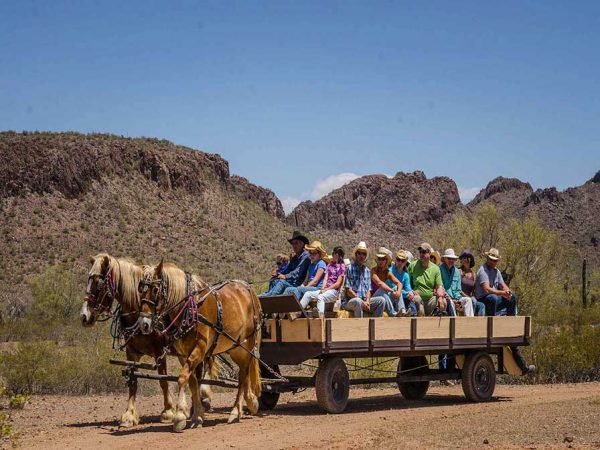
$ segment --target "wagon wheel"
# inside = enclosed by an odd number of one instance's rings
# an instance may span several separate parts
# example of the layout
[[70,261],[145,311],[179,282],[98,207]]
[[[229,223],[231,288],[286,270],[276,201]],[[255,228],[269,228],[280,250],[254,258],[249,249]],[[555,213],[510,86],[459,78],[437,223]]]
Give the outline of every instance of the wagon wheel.
[[479,402],[486,401],[490,399],[494,391],[496,379],[496,373],[494,364],[490,356],[484,352],[477,352],[466,355],[465,362],[462,371],[462,386],[464,393],[468,400],[475,402]]
[[[263,386],[259,400],[259,410],[264,411],[268,410],[272,410],[277,404],[280,396],[280,392],[270,391],[266,390],[273,385],[263,385]],[[265,367],[261,365],[261,377],[264,379],[272,378],[273,376]],[[271,365],[271,369],[280,375],[280,370],[278,365]]]
[[332,413],[341,413],[346,407],[349,395],[349,388],[350,384],[348,371],[345,362],[340,357],[328,358],[322,360],[316,373],[316,380],[315,384],[317,400],[320,407],[327,412]]
[[[412,357],[401,357],[399,361],[397,371],[399,377],[404,374],[401,372],[411,369],[415,369],[405,373],[405,375],[426,375],[429,373],[428,361],[425,356],[414,356]],[[398,381],[397,383],[402,396],[408,400],[419,400],[424,398],[428,390],[430,383],[429,381],[407,382],[402,382]]]

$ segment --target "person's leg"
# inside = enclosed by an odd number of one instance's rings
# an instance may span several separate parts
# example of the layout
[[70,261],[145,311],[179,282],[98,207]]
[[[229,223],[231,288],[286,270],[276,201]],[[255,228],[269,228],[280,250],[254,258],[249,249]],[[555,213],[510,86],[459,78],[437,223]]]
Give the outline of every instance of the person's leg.
[[473,303],[470,297],[461,297],[460,300],[461,305],[463,310],[464,316],[469,317],[473,317],[474,315]]
[[297,299],[301,298],[300,295],[299,289],[298,287],[290,286],[283,291],[283,295],[294,295]]
[[454,304],[452,300],[446,302],[446,312],[448,316],[452,316],[453,317],[457,315],[456,310]]
[[506,315],[509,316],[516,316],[517,314],[517,299],[515,294],[513,294],[509,300],[503,299],[506,305]]
[[474,313],[475,316],[485,316],[485,305],[480,301],[476,301],[475,297],[471,297]]
[[317,296],[317,308],[320,313],[324,313],[325,307],[325,303],[334,302],[337,298],[338,294],[338,290],[331,289],[322,293]]
[[427,300],[424,305],[425,309],[425,315],[429,317],[437,306],[437,298],[434,296]]
[[382,317],[385,309],[386,304],[386,300],[384,296],[379,296],[377,297],[372,297],[370,301],[370,310],[373,316],[376,317]]
[[319,296],[319,292],[317,291],[309,291],[305,292],[300,301],[300,303],[303,309],[307,308],[311,301]]
[[284,291],[287,288],[292,286],[290,283],[285,280],[276,279],[275,281],[270,289],[264,293],[259,296],[262,297],[277,295],[281,295]]
[[520,351],[519,347],[515,346],[516,347],[510,347],[510,349],[516,362],[519,367],[523,372],[523,374],[526,374],[530,372],[534,372],[537,368],[533,365],[528,365],[525,360]]
[[408,300],[404,299],[403,301],[405,306],[405,310],[413,317],[416,317],[418,311],[417,304]]
[[355,318],[363,318],[362,302],[363,304],[362,299],[356,297],[347,301],[343,306],[344,309],[353,312]]
[[425,316],[425,312],[424,303],[422,299],[419,295],[415,295],[415,297],[413,298],[415,306],[417,310],[417,316]]
[[397,314],[397,309],[396,309],[389,293],[380,288],[375,293],[372,298],[377,297],[382,297],[384,304],[384,312],[387,312],[390,317],[395,317]]
[[502,303],[502,297],[495,294],[489,294],[479,299],[485,306],[486,316],[495,316],[496,314],[498,305]]

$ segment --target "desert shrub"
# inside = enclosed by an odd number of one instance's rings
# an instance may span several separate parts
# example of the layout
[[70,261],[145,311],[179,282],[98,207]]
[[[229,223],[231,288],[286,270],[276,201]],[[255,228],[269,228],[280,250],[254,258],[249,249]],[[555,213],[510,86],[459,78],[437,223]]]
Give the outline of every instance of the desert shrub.
[[[600,321],[600,305],[584,308],[581,299],[581,260],[572,246],[562,235],[543,226],[534,214],[521,219],[504,219],[492,204],[484,204],[473,212],[459,215],[451,221],[432,230],[432,241],[442,248],[452,246],[456,249],[470,248],[478,261],[475,271],[484,260],[483,253],[491,247],[498,247],[503,255],[498,267],[512,275],[510,286],[519,298],[519,314],[533,316],[532,345],[524,350],[524,355],[538,366],[537,381],[554,382],[591,380],[600,379],[600,327],[592,325]],[[598,281],[591,270],[591,295],[596,292]]]
[[97,339],[98,336],[86,336],[82,333],[82,341],[75,346],[63,346],[51,341],[37,341],[19,343],[14,352],[0,354],[0,374],[8,389],[20,394],[58,393],[83,394],[101,392],[111,392],[123,390],[125,386],[117,368],[109,364],[107,360],[111,357],[110,343],[105,339]]

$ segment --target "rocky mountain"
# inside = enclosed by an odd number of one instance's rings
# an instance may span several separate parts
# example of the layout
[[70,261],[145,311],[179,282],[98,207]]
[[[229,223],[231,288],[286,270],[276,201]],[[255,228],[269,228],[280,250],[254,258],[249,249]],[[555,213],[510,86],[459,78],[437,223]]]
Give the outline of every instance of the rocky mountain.
[[274,193],[230,173],[228,163],[218,155],[206,153],[155,139],[132,139],[103,134],[2,132],[0,136],[0,229],[3,243],[0,247],[0,279],[4,280],[4,291],[27,296],[27,281],[51,265],[84,277],[88,267],[88,255],[103,251],[153,262],[163,256],[201,274],[211,282],[237,276],[249,280],[263,279],[270,270],[272,256],[286,247],[291,228],[280,220],[284,215],[281,203]]
[[416,243],[421,237],[422,228],[440,221],[462,208],[457,187],[454,181],[447,177],[437,177],[429,179],[420,170],[410,173],[399,172],[392,179],[384,175],[371,175],[358,178],[314,202],[308,201],[300,203],[285,220],[290,224],[301,229],[310,230],[313,234],[331,236],[335,240],[349,244],[361,239],[371,240],[370,244],[397,246]]
[[551,228],[561,231],[565,237],[584,253],[589,255],[594,260],[600,259],[600,251],[598,247],[600,243],[600,170],[588,181],[581,186],[569,188],[562,192],[553,187],[535,190],[528,184],[515,179],[499,177],[493,180],[467,205],[471,209],[488,200],[499,208],[504,214],[514,217],[522,217],[530,213],[536,213],[542,222]]

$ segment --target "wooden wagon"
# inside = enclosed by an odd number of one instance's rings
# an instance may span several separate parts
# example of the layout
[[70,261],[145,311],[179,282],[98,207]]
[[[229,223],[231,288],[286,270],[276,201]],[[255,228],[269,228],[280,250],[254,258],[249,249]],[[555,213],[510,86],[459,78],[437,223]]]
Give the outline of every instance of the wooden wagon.
[[[396,383],[406,399],[420,399],[425,396],[431,380],[461,380],[464,393],[469,400],[477,402],[489,400],[493,394],[497,374],[523,375],[513,356],[513,348],[530,344],[531,318],[522,316],[510,317],[439,317],[393,318],[299,318],[295,320],[272,318],[264,321],[260,358],[278,373],[282,365],[296,365],[309,360],[318,360],[318,368],[313,376],[286,376],[287,383],[276,382],[268,369],[262,371],[266,381],[260,401],[261,409],[270,409],[276,406],[280,393],[315,387],[319,406],[327,412],[339,413],[344,410],[348,400],[350,385],[382,383]],[[345,358],[376,358],[381,357],[399,357],[395,376],[359,378],[350,378]],[[453,357],[452,369],[443,371],[432,367],[425,356],[442,354]],[[273,315],[281,312],[284,302],[280,299],[262,299],[263,311]]]
[[[413,400],[424,398],[431,381],[462,380],[463,391],[469,400],[477,402],[489,400],[494,393],[496,374],[522,375],[510,349],[529,344],[531,332],[531,318],[523,316],[509,317],[331,318],[308,318],[294,296],[280,296],[260,299],[264,317],[260,353],[263,388],[260,400],[260,409],[267,410],[275,407],[281,393],[315,387],[319,406],[327,412],[340,413],[346,408],[350,385],[385,383],[396,383],[405,398]],[[350,378],[346,361],[350,358],[375,358],[398,357],[397,367],[392,376],[357,378]],[[110,363],[125,366],[123,374],[129,382],[139,378],[177,381],[177,376],[148,373],[144,370],[156,370],[156,364],[111,359]],[[286,365],[297,365],[310,360],[318,361],[318,367],[312,376],[281,376],[280,367]],[[425,356],[445,354],[453,360],[450,370],[442,370],[432,367]],[[235,379],[203,380],[199,383],[232,388],[238,387]],[[301,319],[277,318],[291,314],[302,314]]]

